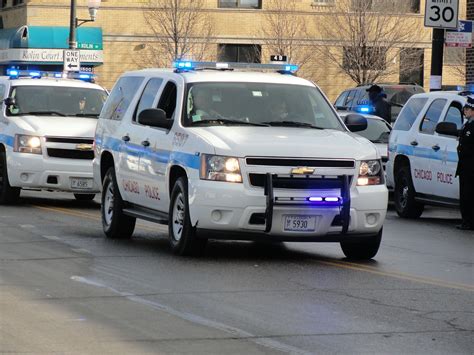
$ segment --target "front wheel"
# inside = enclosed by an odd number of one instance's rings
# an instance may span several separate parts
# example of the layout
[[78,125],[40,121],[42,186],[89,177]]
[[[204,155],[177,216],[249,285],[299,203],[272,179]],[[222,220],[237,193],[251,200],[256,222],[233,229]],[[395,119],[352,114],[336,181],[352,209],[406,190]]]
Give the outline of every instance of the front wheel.
[[179,177],[175,183],[172,191],[169,212],[169,242],[173,253],[184,256],[185,255],[199,255],[204,249],[207,241],[204,239],[198,239],[196,236],[196,228],[191,225],[189,212],[188,189],[187,179],[184,177]]
[[101,215],[103,230],[107,238],[116,239],[127,239],[131,237],[135,228],[136,218],[128,216],[123,213],[124,202],[121,197],[117,183],[114,169],[110,168],[107,172],[103,182],[103,187],[101,199]]
[[7,163],[6,156],[5,152],[0,152],[0,205],[4,205],[13,204],[17,202],[19,198],[21,189],[15,187],[11,187],[9,183],[7,168]]
[[95,198],[95,194],[74,194],[75,199],[79,201],[91,201]]
[[377,253],[379,249],[382,237],[383,229],[381,229],[374,237],[366,240],[358,241],[344,241],[340,242],[341,247],[343,252],[347,258],[357,260],[368,260],[373,258]]
[[395,208],[397,213],[400,217],[405,218],[415,219],[420,217],[424,209],[424,205],[420,203],[415,200],[415,196],[416,192],[412,180],[409,166],[405,166],[396,171],[395,177],[395,181],[394,196]]

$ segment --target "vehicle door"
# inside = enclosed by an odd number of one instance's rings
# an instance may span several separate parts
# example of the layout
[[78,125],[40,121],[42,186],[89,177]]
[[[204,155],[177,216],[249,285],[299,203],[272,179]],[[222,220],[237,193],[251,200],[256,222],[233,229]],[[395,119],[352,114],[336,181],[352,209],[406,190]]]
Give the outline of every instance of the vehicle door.
[[[441,135],[435,132],[435,142],[434,149],[437,149],[432,160],[432,166],[434,185],[434,189],[433,194],[444,199],[455,200],[459,200],[459,180],[455,176],[458,158],[457,153],[458,138],[456,137]],[[440,122],[451,122],[456,124],[459,131],[462,127],[463,119],[462,109],[463,105],[460,100],[453,100],[449,105],[446,112]]]
[[[141,200],[141,204],[146,207],[167,213],[169,205],[169,197],[167,191],[167,171],[172,151],[172,146],[174,134],[170,133],[167,129],[151,127],[147,127],[147,134],[143,136],[144,141],[147,142],[144,148],[144,153],[140,160],[140,172],[141,178],[144,184],[144,194]],[[178,90],[178,85],[174,82],[170,80],[163,84],[163,89],[157,96],[152,107],[159,108],[165,111],[167,118],[178,120],[177,105]]]
[[411,163],[412,177],[413,182],[416,192],[425,195],[432,195],[434,191],[434,185],[436,177],[432,170],[433,162],[440,148],[436,143],[435,128],[437,124],[446,110],[447,103],[447,99],[434,99],[430,104],[423,116],[419,126],[417,136],[409,143],[413,148],[413,154]]
[[124,76],[117,81],[101,113],[101,116],[107,124],[101,124],[96,140],[100,140],[102,148],[113,153],[116,167],[116,177],[118,185],[122,198],[127,201],[133,201],[134,197],[140,192],[136,177],[138,172],[139,152],[133,144],[130,120],[130,116],[133,111],[133,102],[137,100],[136,95],[144,80],[144,77],[132,76]]

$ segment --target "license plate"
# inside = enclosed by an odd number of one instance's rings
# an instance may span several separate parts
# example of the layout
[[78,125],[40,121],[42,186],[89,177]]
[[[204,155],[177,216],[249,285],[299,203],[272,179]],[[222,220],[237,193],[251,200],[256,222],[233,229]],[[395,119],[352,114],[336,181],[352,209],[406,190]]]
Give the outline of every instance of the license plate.
[[72,178],[70,179],[71,187],[72,189],[87,190],[92,189],[93,187],[93,179],[85,178]]
[[316,225],[316,216],[312,216],[290,215],[284,215],[284,231],[295,231],[310,232],[315,231]]

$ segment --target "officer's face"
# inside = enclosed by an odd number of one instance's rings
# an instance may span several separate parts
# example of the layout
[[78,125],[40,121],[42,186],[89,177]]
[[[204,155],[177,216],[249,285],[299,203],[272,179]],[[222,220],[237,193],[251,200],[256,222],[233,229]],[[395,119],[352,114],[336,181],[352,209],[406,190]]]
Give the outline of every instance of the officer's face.
[[466,107],[464,109],[464,113],[467,118],[469,118],[474,117],[474,110],[472,108]]

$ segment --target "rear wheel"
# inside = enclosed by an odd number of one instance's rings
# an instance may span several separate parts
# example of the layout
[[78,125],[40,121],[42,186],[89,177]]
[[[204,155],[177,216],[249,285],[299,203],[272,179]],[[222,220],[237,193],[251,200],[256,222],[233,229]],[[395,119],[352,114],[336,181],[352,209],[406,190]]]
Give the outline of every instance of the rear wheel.
[[383,229],[381,229],[374,237],[366,240],[358,241],[344,241],[340,243],[343,252],[347,258],[357,260],[368,260],[373,258],[377,253],[379,249],[382,237]]
[[95,198],[95,194],[74,194],[75,199],[79,201],[91,201]]
[[18,201],[20,194],[20,188],[12,187],[10,186],[8,177],[6,156],[5,152],[0,152],[0,204],[6,205],[15,203]]
[[110,168],[107,172],[103,182],[103,187],[101,201],[101,214],[103,229],[106,236],[112,239],[127,239],[131,237],[135,228],[136,218],[128,216],[123,213],[124,202],[121,197],[116,180],[115,172],[113,168]]
[[204,250],[207,240],[205,239],[198,239],[196,236],[196,229],[191,225],[189,212],[188,189],[187,179],[184,177],[179,177],[176,182],[172,190],[169,213],[169,240],[172,251],[178,255],[198,255]]
[[412,180],[409,166],[403,166],[396,172],[395,177],[394,199],[396,211],[400,217],[414,219],[420,217],[424,209],[424,205],[420,203],[415,200],[415,196],[416,192]]

